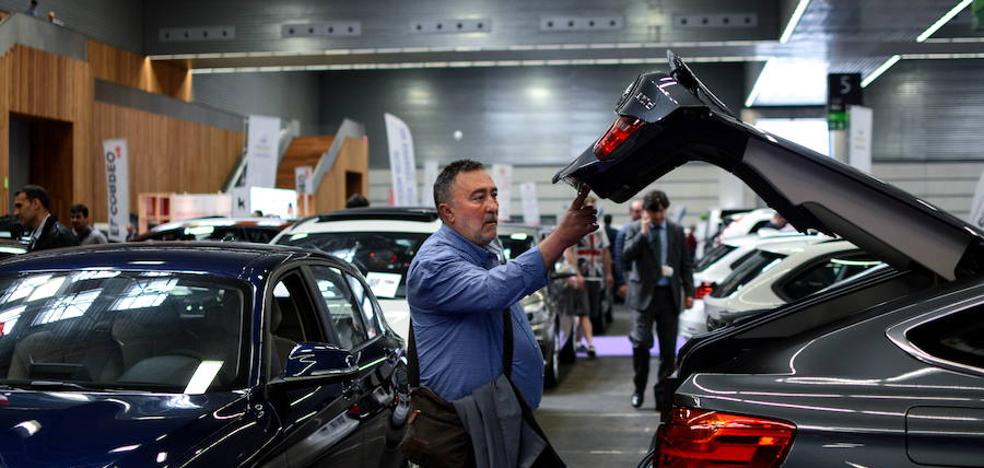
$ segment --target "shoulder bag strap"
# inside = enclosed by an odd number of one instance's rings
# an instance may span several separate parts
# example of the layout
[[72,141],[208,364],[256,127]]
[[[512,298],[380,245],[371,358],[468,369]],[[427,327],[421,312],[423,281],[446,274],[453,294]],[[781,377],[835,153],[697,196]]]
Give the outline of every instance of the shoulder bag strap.
[[420,382],[419,361],[416,349],[414,332],[412,320],[411,318],[409,326],[408,359],[408,382],[411,389],[416,388],[420,386]]
[[510,309],[506,308],[503,312],[503,373],[507,378],[511,378],[511,372],[513,357],[513,329]]

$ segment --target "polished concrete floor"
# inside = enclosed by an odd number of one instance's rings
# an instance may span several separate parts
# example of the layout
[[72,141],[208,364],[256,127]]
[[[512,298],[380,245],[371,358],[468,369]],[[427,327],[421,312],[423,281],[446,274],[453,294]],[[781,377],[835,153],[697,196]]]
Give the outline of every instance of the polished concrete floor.
[[[646,453],[659,421],[659,413],[655,412],[651,393],[647,394],[643,408],[637,410],[630,406],[629,400],[632,390],[632,365],[630,357],[600,357],[590,361],[582,354],[575,364],[562,368],[562,378],[558,387],[545,393],[536,417],[565,462],[571,467],[635,467]],[[628,314],[623,306],[617,306],[608,336],[625,336],[628,331]],[[651,362],[654,370],[658,364],[658,357]]]

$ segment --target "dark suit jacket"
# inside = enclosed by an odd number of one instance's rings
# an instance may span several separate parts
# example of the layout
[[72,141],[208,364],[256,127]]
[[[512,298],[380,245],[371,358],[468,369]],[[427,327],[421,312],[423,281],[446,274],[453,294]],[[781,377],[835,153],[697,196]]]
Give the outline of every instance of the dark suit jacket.
[[52,214],[47,220],[40,236],[30,248],[30,252],[65,247],[79,246],[79,241],[75,234],[68,228],[59,222]]
[[[645,310],[651,302],[656,284],[661,277],[661,268],[659,256],[647,237],[641,234],[641,221],[636,221],[626,226],[624,235],[623,260],[630,269],[628,276],[628,289],[626,302],[629,307],[635,310]],[[694,296],[693,273],[693,263],[688,251],[683,228],[667,220],[667,263],[674,271],[670,281],[676,310],[681,310],[681,289],[685,296]]]

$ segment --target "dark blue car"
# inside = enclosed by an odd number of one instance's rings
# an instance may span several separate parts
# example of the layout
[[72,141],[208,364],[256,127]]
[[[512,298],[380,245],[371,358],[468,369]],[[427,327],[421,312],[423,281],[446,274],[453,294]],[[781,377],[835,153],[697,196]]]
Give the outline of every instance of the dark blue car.
[[403,433],[409,403],[403,342],[386,325],[377,302],[357,269],[334,257],[287,247],[218,243],[160,243],[100,246],[30,254],[0,263],[0,466],[172,466],[399,466],[403,463],[397,447]]

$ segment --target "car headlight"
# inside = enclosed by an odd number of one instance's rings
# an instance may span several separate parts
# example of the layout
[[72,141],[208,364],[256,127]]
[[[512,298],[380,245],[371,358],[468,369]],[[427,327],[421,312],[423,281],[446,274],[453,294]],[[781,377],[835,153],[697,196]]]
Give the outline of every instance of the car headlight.
[[521,300],[521,304],[526,312],[527,317],[534,329],[538,327],[542,327],[544,323],[548,321],[549,315],[546,303],[546,299],[542,291],[537,291]]

